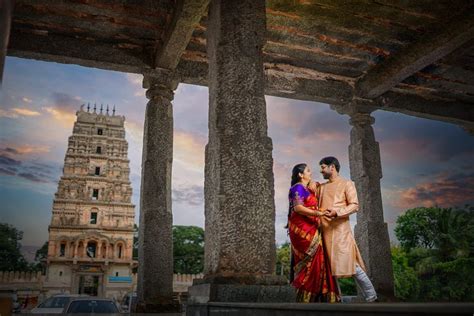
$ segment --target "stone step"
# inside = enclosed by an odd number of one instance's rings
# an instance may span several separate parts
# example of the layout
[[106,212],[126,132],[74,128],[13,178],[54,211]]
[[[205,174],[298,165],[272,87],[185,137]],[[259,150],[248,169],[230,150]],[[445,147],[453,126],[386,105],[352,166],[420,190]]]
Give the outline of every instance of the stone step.
[[237,315],[241,316],[251,315],[268,316],[272,315],[285,316],[311,316],[316,315],[321,316],[348,315],[374,315],[378,316],[387,315],[393,316],[398,315],[418,315],[449,316],[468,315],[470,316],[474,314],[474,303],[362,303],[358,304],[344,303],[338,304],[316,303],[307,304],[295,303],[222,303],[212,302],[204,304],[188,304],[185,315],[194,316],[223,315]]

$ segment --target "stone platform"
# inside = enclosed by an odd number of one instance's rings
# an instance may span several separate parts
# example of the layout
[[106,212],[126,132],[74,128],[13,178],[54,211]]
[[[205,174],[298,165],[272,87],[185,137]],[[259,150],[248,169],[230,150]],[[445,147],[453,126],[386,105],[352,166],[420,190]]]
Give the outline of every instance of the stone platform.
[[288,316],[312,316],[316,315],[320,316],[351,315],[377,315],[375,316],[388,315],[392,316],[399,315],[420,315],[450,316],[467,315],[472,316],[474,313],[474,303],[390,303],[336,304],[323,304],[273,303],[208,303],[204,304],[189,304],[186,309],[186,315],[191,316],[226,315],[239,316],[254,315],[271,316],[269,315]]

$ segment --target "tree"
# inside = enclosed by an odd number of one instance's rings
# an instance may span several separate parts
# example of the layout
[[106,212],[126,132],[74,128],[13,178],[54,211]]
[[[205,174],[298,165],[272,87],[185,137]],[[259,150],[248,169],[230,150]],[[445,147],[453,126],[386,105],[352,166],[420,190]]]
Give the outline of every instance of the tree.
[[23,271],[28,270],[29,266],[27,262],[20,251],[21,247],[21,243],[20,242],[23,236],[23,232],[18,230],[14,227],[8,224],[4,223],[0,223],[0,271]]
[[36,251],[35,256],[35,261],[40,262],[45,259],[47,259],[48,249],[48,242],[46,241],[41,248]]
[[276,274],[279,275],[285,276],[289,279],[290,267],[290,244],[287,242],[277,247],[276,252]]
[[46,274],[46,261],[48,253],[48,242],[46,241],[41,248],[38,249],[35,254],[35,263],[30,264],[31,270],[36,271],[42,271],[43,274]]
[[[406,255],[408,264],[402,262],[400,266],[406,275],[411,267],[415,272],[420,284],[419,299],[426,301],[474,301],[474,212],[473,208],[467,205],[463,208],[417,208],[409,210],[397,219],[396,234]],[[406,298],[407,294],[399,291],[401,298]]]
[[408,256],[402,248],[398,247],[392,247],[391,250],[392,263],[394,276],[394,280],[395,296],[399,299],[403,301],[416,301],[419,295],[420,287],[420,282],[416,273],[414,269],[408,265]]
[[401,245],[404,249],[408,249],[416,247],[431,248],[434,246],[435,233],[433,229],[436,221],[437,208],[427,208],[421,207],[412,209],[406,211],[406,213],[398,217],[396,224],[395,233]]
[[202,228],[194,226],[173,226],[173,245],[174,267],[174,273],[189,274],[195,274],[203,272],[204,260],[204,231]]

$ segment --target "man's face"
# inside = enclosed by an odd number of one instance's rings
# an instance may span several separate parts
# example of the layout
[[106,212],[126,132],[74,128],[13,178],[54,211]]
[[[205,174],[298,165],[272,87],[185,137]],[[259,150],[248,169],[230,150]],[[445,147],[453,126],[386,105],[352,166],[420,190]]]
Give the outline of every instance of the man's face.
[[329,165],[323,164],[321,164],[320,167],[320,172],[322,175],[324,179],[329,179],[332,175],[334,167],[333,165],[327,166]]

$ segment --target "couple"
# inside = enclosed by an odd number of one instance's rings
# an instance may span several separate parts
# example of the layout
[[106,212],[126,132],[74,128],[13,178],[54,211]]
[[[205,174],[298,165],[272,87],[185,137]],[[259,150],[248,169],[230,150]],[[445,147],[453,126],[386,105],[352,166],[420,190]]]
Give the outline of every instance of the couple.
[[290,281],[296,289],[298,302],[328,302],[333,303],[342,301],[337,278],[354,277],[356,284],[367,302],[374,302],[377,298],[376,292],[365,271],[365,267],[354,239],[349,222],[349,215],[357,211],[359,207],[356,190],[353,182],[342,178],[339,174],[340,165],[337,159],[333,157],[325,157],[320,162],[320,172],[328,182],[321,184],[311,181],[311,172],[307,164],[299,164],[293,167],[289,197],[288,229],[291,242],[291,258]]

